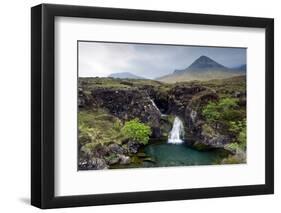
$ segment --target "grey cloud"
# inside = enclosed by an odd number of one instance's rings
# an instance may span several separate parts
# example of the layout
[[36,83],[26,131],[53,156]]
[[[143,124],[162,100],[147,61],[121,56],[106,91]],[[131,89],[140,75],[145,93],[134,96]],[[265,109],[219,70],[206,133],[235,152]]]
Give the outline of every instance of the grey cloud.
[[159,45],[139,44],[109,43],[95,42],[79,42],[79,76],[94,76],[105,77],[112,73],[123,72],[130,72],[134,74],[148,78],[154,78],[171,73],[176,69],[183,69],[187,67],[195,60],[202,55],[205,55],[222,64],[229,67],[237,66],[246,63],[246,48],[224,48],[212,47],[190,46]]

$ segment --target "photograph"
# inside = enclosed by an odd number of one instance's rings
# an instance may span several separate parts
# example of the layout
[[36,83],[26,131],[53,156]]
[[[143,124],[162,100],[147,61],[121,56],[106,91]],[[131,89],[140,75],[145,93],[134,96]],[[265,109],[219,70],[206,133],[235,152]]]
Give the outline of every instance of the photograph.
[[77,41],[78,77],[77,100],[78,144],[78,170],[94,170],[117,169],[163,167],[213,165],[219,166],[229,164],[245,164],[247,159],[247,127],[246,110],[247,96],[246,88],[247,48],[239,47],[231,47],[160,44]]
[[[263,10],[265,17],[260,11],[252,9],[244,13],[231,10],[221,14],[211,2],[198,12],[198,7],[178,10],[172,7],[127,7],[87,5],[42,4],[31,6],[31,19],[30,38],[31,48],[30,75],[23,75],[28,77],[30,97],[23,100],[30,100],[30,146],[23,145],[28,149],[30,169],[21,168],[29,173],[31,189],[28,193],[31,205],[43,209],[106,205],[143,203],[173,201],[216,198],[245,196],[252,201],[241,198],[250,212],[256,202],[256,195],[274,194],[274,137],[275,121],[274,81],[274,15],[278,11]],[[262,206],[255,209],[268,208],[267,203],[259,202]],[[224,8],[235,8],[226,3]],[[13,49],[8,41],[8,51]],[[231,206],[229,202],[220,209]],[[16,122],[8,116],[11,123]],[[8,102],[8,107],[14,106]],[[198,208],[197,201],[194,209]]]

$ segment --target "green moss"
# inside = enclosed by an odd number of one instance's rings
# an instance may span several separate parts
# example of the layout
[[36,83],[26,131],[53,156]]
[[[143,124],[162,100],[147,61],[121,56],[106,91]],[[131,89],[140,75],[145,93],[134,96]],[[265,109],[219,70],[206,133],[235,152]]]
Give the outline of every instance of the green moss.
[[245,150],[246,150],[246,119],[241,120],[243,121],[231,121],[229,124],[230,127],[229,128],[230,132],[232,132],[234,136],[234,142],[238,144],[240,149]]
[[209,135],[207,136],[212,137],[214,134],[215,136],[215,131],[214,130],[211,126],[207,124],[203,124],[202,129],[202,135]]
[[204,144],[199,142],[195,142],[193,145],[193,147],[197,150],[201,151],[211,148],[209,147],[208,146]]
[[225,145],[225,149],[228,150],[229,150],[233,153],[237,153],[236,152],[240,147],[238,143],[232,143]]
[[241,155],[238,154],[234,155],[230,155],[226,158],[222,160],[221,164],[239,164],[244,163],[246,162],[245,155]]
[[118,118],[106,112],[105,110],[98,109],[94,111],[81,111],[78,113],[79,127],[79,142],[81,146],[88,144],[92,144],[91,147],[92,148],[96,145],[100,144],[105,145],[103,144],[116,143],[121,144],[125,137],[121,134],[122,122]]
[[238,99],[234,98],[221,98],[219,101],[215,102],[210,102],[205,106],[202,109],[202,114],[208,124],[218,131],[222,134],[226,134],[236,138],[238,138],[239,133],[241,132],[243,128],[246,128],[245,111],[245,110],[238,105]]
[[141,153],[137,153],[137,156],[141,158],[144,158],[148,156],[143,152],[139,152]]

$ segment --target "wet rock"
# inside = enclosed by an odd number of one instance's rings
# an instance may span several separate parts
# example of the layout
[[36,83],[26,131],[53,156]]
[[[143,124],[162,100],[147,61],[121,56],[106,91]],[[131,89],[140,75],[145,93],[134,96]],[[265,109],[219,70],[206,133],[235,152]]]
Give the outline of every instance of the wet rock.
[[120,164],[123,165],[130,164],[131,160],[130,162],[130,157],[128,156],[122,155],[118,155],[118,156],[120,160]]
[[206,144],[213,147],[214,148],[223,148],[225,144],[231,143],[230,142],[230,137],[225,135],[221,135],[219,134],[214,137],[210,139],[205,139],[204,142]]
[[107,155],[110,151],[107,146],[102,145],[98,145],[98,147],[97,145],[93,151],[93,156],[98,158],[102,158]]
[[93,158],[91,161],[91,163],[95,170],[96,169],[104,169],[108,168],[108,167],[105,160],[100,158]]
[[78,163],[80,164],[78,165],[80,169],[85,170],[83,169],[88,170],[94,170],[107,169],[108,167],[108,165],[107,165],[105,160],[100,158],[93,158],[89,160],[84,160]]
[[198,139],[194,144],[195,147],[201,150],[205,149],[214,148],[224,148],[225,145],[231,142],[231,138],[227,135],[222,135],[215,130],[210,126],[206,124],[204,124],[200,127],[202,128],[198,130]]
[[140,144],[136,142],[132,141],[128,141],[127,146],[128,151],[130,154],[134,154],[137,153],[140,146]]
[[107,162],[109,165],[113,165],[118,163],[120,159],[119,157],[115,155],[113,155],[109,156],[107,159],[106,157]]
[[87,169],[88,167],[88,161],[86,160],[80,160],[78,164],[79,169],[84,170],[82,169]]
[[197,112],[195,110],[191,110],[190,115],[190,117],[193,123],[195,123],[197,116]]
[[142,160],[148,162],[152,163],[156,163],[156,161],[150,157],[147,157]]
[[141,152],[142,153],[138,153],[137,156],[143,158],[147,156],[146,154]]
[[125,153],[124,152],[124,148],[123,148],[117,144],[110,144],[108,147],[110,153],[121,154]]

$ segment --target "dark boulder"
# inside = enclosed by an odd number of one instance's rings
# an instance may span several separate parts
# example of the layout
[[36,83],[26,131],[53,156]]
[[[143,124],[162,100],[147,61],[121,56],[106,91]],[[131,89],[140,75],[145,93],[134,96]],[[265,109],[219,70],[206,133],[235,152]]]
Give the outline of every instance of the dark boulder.
[[136,142],[132,141],[128,141],[127,145],[127,149],[130,154],[134,154],[137,153],[140,146],[140,144]]
[[125,152],[124,148],[120,146],[117,144],[111,144],[107,147],[110,153],[119,154],[123,154]]

